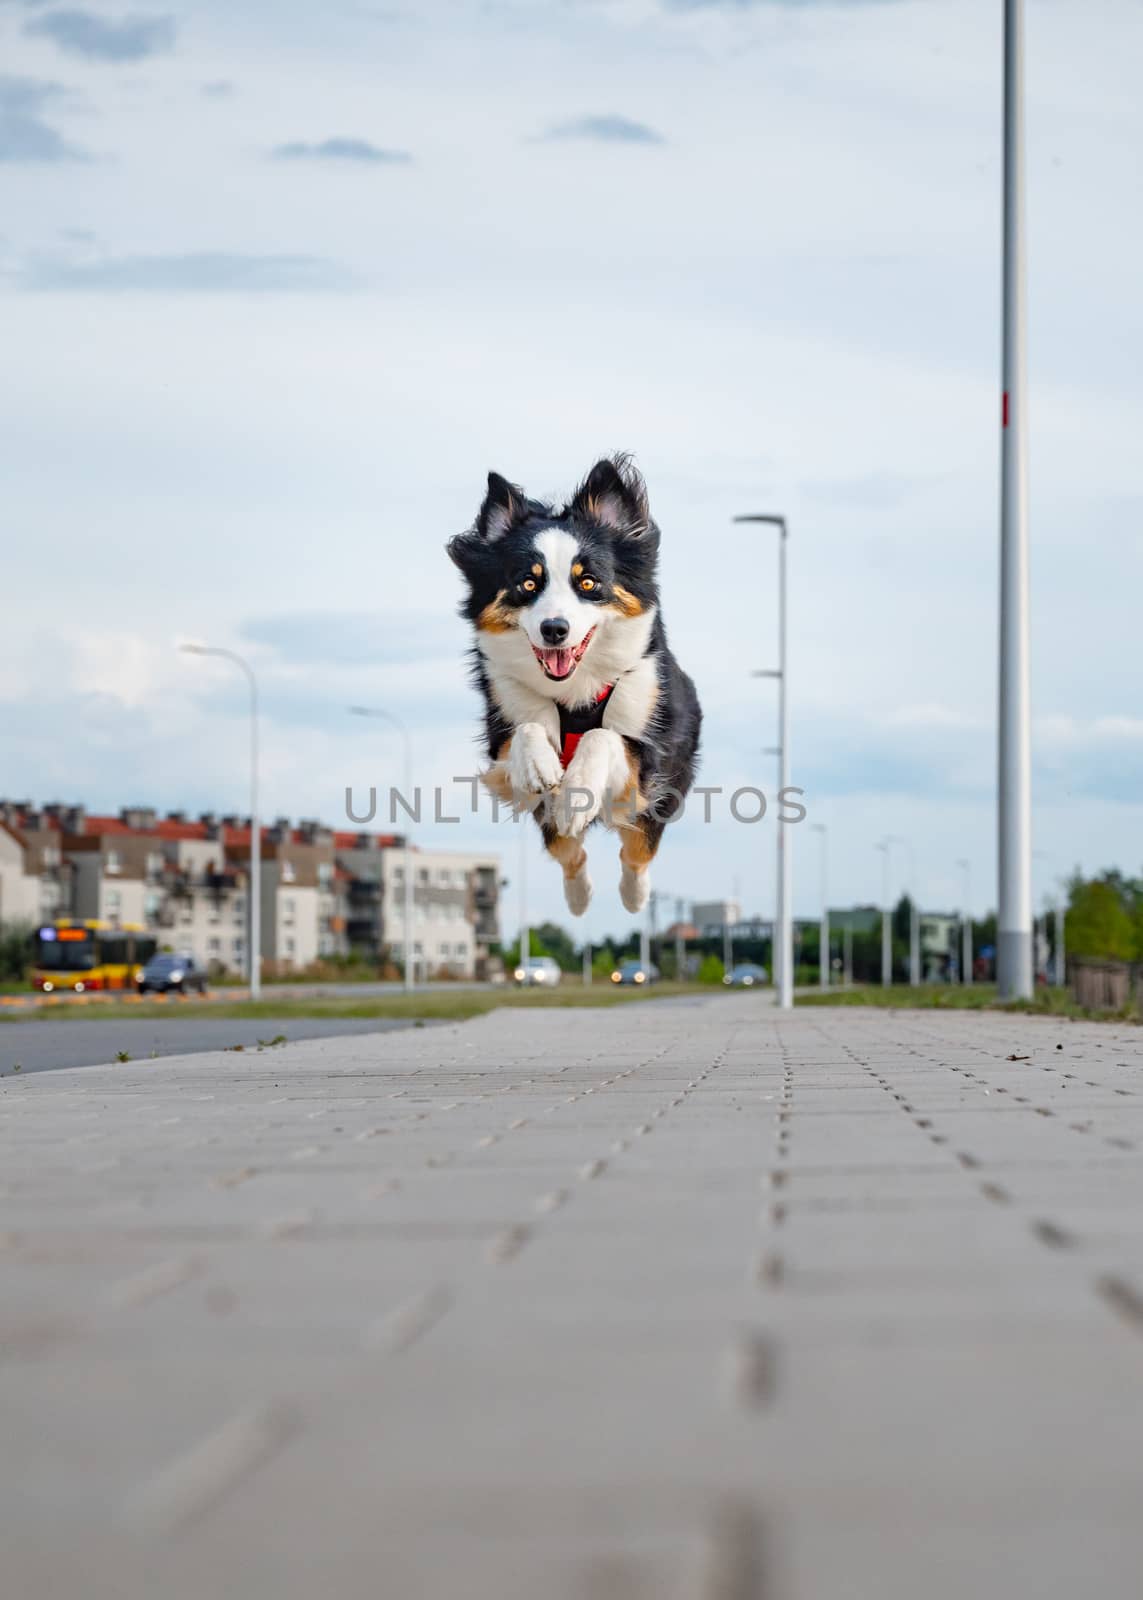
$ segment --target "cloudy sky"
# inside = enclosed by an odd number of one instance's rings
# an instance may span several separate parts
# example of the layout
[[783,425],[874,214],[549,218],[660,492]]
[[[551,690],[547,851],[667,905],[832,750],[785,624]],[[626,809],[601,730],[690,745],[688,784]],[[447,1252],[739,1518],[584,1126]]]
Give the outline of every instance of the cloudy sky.
[[[993,903],[999,322],[1000,0],[176,0],[153,11],[0,0],[0,297],[5,373],[0,402],[4,609],[0,641],[0,794],[232,810],[243,805],[245,730],[241,685],[224,668],[178,656],[176,642],[194,637],[248,652],[263,682],[266,810],[341,820],[346,789],[400,778],[396,741],[344,712],[350,702],[392,706],[415,727],[418,772],[427,787],[473,769],[476,704],[462,677],[458,582],[442,544],[473,516],[490,466],[539,492],[562,493],[603,451],[635,450],[662,526],[665,609],[673,642],[706,703],[705,782],[773,786],[774,686],[748,676],[776,655],[773,536],[729,525],[735,511],[782,510],[791,518],[793,768],[814,818],[829,824],[834,904],[877,895],[882,834],[908,837],[927,904],[955,902],[958,856],[972,858],[977,909]],[[1032,532],[1037,896],[1071,865],[1143,867],[1143,679],[1138,634],[1143,578],[1143,402],[1141,0],[1028,0]],[[717,826],[690,817],[669,835],[656,880],[670,896],[739,892],[749,911],[771,907],[773,826],[740,827],[716,810]],[[590,932],[622,928],[611,839],[598,839]],[[421,830],[425,843],[503,845],[515,879],[515,839],[485,822]],[[817,837],[797,829],[797,910],[817,910]],[[557,872],[531,871],[537,914],[562,911]]]

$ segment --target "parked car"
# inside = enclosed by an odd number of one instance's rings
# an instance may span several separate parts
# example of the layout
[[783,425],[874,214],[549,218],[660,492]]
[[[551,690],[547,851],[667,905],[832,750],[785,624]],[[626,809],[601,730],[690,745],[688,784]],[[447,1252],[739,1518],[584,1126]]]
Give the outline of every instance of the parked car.
[[196,992],[202,995],[207,994],[208,982],[206,973],[190,954],[161,953],[152,957],[136,976],[136,983],[139,994],[150,992],[162,993],[171,992],[185,993]]
[[547,956],[527,959],[515,969],[514,978],[518,986],[556,987],[560,983],[562,975],[560,967],[554,959]]
[[658,980],[660,975],[657,967],[652,963],[643,964],[639,959],[632,958],[623,961],[611,974],[611,983],[619,985],[645,985]]
[[752,963],[740,963],[735,966],[723,978],[724,984],[728,986],[748,987],[764,985],[768,980],[768,974],[765,968]]

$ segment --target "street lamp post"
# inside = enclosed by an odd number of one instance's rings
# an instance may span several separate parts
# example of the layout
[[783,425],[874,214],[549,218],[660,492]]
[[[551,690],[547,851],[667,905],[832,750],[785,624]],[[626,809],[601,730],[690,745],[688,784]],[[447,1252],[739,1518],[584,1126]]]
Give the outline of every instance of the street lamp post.
[[997,974],[1000,999],[1007,1000],[1032,997],[1030,701],[1026,387],[1026,268],[1024,231],[1023,0],[1005,0],[1004,59],[1003,304],[1000,560],[998,811],[998,909]]
[[243,657],[227,649],[187,642],[180,647],[184,653],[225,659],[238,667],[247,678],[250,696],[250,876],[249,891],[250,899],[248,975],[251,998],[256,1001],[261,995],[261,868],[258,774],[259,751],[258,724],[259,717],[257,681],[252,667]]
[[962,857],[957,863],[962,871],[962,982],[966,985],[971,985],[973,981],[973,933],[970,906],[970,861]]
[[[403,854],[403,875],[404,935],[403,940],[404,988],[407,993],[413,991],[415,986],[415,949],[413,919],[414,904],[412,850],[410,829],[406,825]],[[348,708],[350,714],[385,721],[401,735],[404,747],[404,791],[406,798],[411,798],[413,791],[413,769],[411,736],[404,722],[392,712],[380,707],[353,706]]]
[[830,981],[830,928],[828,902],[828,831],[825,824],[816,823],[811,826],[821,837],[821,899],[819,937],[819,983],[822,988],[828,988]]
[[891,864],[890,855],[892,845],[898,841],[893,837],[887,837],[875,846],[883,855],[883,878],[881,983],[883,987],[888,987],[892,981],[892,946],[891,923]]
[[[754,676],[774,676],[779,681],[779,744],[780,754],[779,801],[789,786],[789,729],[787,625],[787,524],[784,516],[767,514],[747,514],[734,517],[736,523],[754,523],[777,527],[779,534],[779,665],[776,670],[757,672]],[[791,1009],[793,1002],[792,894],[792,852],[786,824],[779,817],[777,825],[778,879],[777,901],[779,942],[775,950],[778,988],[778,1005],[783,1009]]]

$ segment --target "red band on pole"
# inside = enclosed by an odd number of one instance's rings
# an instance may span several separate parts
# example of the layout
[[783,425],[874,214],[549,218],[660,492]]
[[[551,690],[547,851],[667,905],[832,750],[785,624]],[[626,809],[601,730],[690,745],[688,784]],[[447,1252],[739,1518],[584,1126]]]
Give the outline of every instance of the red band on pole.
[[1003,420],[1002,424],[1005,429],[1009,426],[1009,395],[1006,390],[1003,394]]

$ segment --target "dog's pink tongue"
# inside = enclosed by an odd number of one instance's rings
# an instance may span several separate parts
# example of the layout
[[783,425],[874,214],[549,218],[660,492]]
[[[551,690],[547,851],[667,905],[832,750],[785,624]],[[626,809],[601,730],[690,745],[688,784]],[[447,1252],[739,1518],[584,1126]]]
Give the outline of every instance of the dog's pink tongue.
[[575,654],[569,649],[557,649],[547,652],[547,663],[550,671],[557,677],[565,677],[572,669]]

